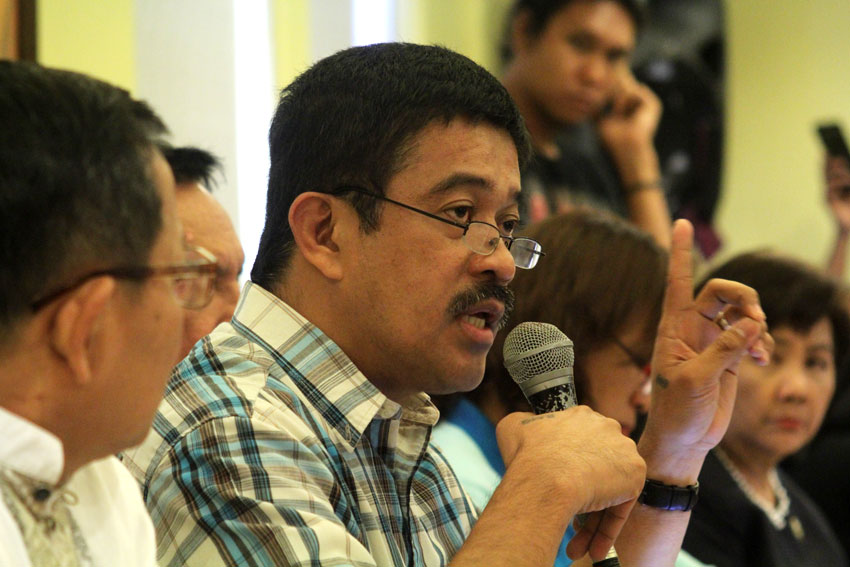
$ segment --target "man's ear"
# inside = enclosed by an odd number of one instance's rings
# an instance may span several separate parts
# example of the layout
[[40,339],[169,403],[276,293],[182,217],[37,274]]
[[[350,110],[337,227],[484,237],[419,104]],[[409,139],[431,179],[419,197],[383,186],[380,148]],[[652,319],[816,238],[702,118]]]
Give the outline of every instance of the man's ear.
[[302,256],[313,266],[327,278],[333,280],[340,280],[343,275],[343,267],[341,262],[340,253],[341,219],[340,202],[331,195],[315,192],[306,192],[297,196],[290,208],[288,218],[295,242]]
[[53,351],[63,359],[73,374],[73,379],[79,384],[86,384],[92,379],[93,357],[92,341],[97,330],[99,322],[108,302],[115,292],[116,280],[109,276],[101,276],[90,280],[69,292],[56,309],[53,315],[53,323],[50,329],[50,340]]

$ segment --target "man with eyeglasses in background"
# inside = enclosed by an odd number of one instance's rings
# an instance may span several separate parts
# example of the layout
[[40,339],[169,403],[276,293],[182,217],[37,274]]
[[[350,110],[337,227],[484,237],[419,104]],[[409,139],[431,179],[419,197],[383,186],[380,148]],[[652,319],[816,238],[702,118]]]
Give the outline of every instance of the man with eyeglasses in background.
[[223,207],[210,192],[213,182],[213,175],[221,165],[216,157],[209,152],[196,147],[163,147],[163,154],[175,177],[177,214],[182,224],[188,245],[201,246],[215,256],[218,266],[218,272],[215,279],[212,298],[206,306],[186,313],[180,359],[184,357],[199,340],[210,332],[220,323],[230,320],[239,298],[239,279],[245,259],[242,247],[229,216]]
[[125,91],[80,74],[42,68],[32,64],[0,60],[0,332],[0,566],[155,566],[155,534],[134,481],[113,454],[144,440],[170,371],[178,355],[185,307],[199,308],[209,301],[216,269],[215,260],[201,249],[187,255],[175,209],[174,180],[156,144],[166,128],[146,104],[133,100]]
[[[480,517],[437,448],[428,443],[439,414],[427,395],[470,390],[481,381],[487,354],[514,301],[508,285],[518,267],[528,269],[546,259],[537,242],[513,236],[519,220],[520,168],[528,158],[528,139],[518,112],[498,80],[467,58],[440,47],[405,44],[380,44],[344,50],[315,64],[283,91],[270,132],[271,166],[265,226],[256,260],[231,322],[220,326],[177,367],[146,442],[124,454],[124,462],[140,482],[158,532],[158,557],[164,566],[265,565],[394,565],[551,565],[568,521],[579,512],[596,512],[573,540],[573,553],[604,557],[644,485],[645,462],[665,451],[678,455],[675,466],[693,465],[724,423],[716,402],[735,394],[717,378],[751,348],[761,358],[764,324],[752,291],[730,283],[724,290],[740,320],[700,355],[666,346],[660,381],[669,424],[640,455],[617,423],[582,407],[547,415],[511,414],[500,423],[499,437],[508,472]],[[687,224],[677,231],[675,293],[662,337],[702,350],[720,332],[704,314],[720,307],[716,297],[694,306],[686,267],[690,257]],[[626,546],[634,565],[671,565],[687,521],[687,513],[641,511]]]

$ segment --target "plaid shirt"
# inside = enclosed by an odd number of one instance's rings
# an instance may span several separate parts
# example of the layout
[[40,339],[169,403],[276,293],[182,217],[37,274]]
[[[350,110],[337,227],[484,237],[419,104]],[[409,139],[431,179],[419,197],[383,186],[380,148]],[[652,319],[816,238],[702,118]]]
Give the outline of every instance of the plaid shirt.
[[429,445],[430,432],[439,415],[424,393],[402,406],[383,396],[326,335],[277,298],[250,282],[244,289],[234,319],[203,339],[174,371],[150,433],[141,446],[126,453],[122,459],[140,483],[157,532],[159,558],[162,565],[366,566],[445,565],[462,544],[475,520],[475,510],[440,453]]

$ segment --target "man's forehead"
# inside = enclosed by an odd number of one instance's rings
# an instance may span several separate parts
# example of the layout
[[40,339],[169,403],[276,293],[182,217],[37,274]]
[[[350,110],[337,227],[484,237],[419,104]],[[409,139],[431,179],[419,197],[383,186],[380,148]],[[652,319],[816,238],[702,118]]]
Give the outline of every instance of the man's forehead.
[[[413,175],[423,176],[422,183],[417,183],[416,193],[435,198],[463,189],[474,190],[484,195],[493,195],[505,191],[511,201],[519,201],[520,179],[517,145],[508,131],[485,122],[473,123],[460,117],[448,122],[433,122],[422,129],[401,153],[402,159],[399,167],[388,185],[394,185],[393,181]],[[413,193],[408,189],[401,188],[403,193]]]
[[[636,23],[630,13],[616,1],[610,0],[601,2],[571,2],[565,5],[546,22],[547,27],[557,20],[577,32],[584,32],[616,43],[621,47],[629,51],[634,49],[637,33]],[[621,24],[614,27],[614,23]]]

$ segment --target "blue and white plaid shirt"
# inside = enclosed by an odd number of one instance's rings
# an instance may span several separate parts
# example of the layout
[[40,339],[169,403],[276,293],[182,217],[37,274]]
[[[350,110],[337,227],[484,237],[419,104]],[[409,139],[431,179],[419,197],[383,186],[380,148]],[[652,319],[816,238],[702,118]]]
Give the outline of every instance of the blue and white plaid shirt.
[[427,443],[439,413],[423,393],[402,406],[386,398],[326,335],[273,295],[250,282],[245,288],[231,324],[222,325],[199,344],[175,370],[149,436],[141,446],[126,453],[122,459],[140,483],[157,532],[158,552],[161,565],[365,566],[446,565],[463,543],[475,520],[475,510],[440,453]]

